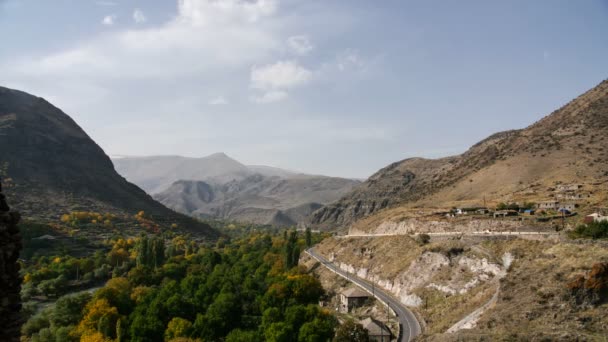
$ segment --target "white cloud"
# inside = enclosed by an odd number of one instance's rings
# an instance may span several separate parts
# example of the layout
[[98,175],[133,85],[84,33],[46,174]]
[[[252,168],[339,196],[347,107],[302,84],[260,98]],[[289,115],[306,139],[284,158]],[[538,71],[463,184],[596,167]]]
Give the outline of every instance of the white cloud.
[[366,64],[355,50],[344,50],[337,58],[337,66],[340,71],[345,71],[351,69],[365,69]]
[[292,88],[293,87],[303,85],[312,79],[312,72],[304,67],[300,66],[296,61],[278,61],[276,63],[260,67],[254,66],[251,71],[250,78],[252,88],[264,90]]
[[208,102],[209,105],[223,105],[228,104],[228,102],[223,96],[219,96],[214,98],[213,98],[210,100]]
[[260,96],[252,96],[251,100],[256,103],[260,103],[262,104],[276,102],[280,101],[284,99],[289,95],[286,91],[277,90],[274,90],[266,92]]
[[274,14],[277,8],[277,0],[259,0],[255,1],[245,0],[223,0],[219,1],[207,0],[180,0],[178,4],[178,9],[180,14],[181,20],[187,21],[195,26],[204,25],[215,22],[214,23],[234,20],[252,22],[256,22],[261,18]]
[[142,10],[141,10],[137,8],[137,9],[134,10],[133,15],[133,19],[137,24],[146,22],[147,19]]
[[252,67],[250,75],[250,87],[258,91],[262,91],[262,95],[254,95],[251,100],[257,103],[267,103],[276,102],[284,99],[288,96],[287,89],[301,86],[309,82],[312,78],[313,72],[293,61],[278,61],[278,62],[260,67],[256,66]]
[[104,25],[111,26],[115,24],[116,16],[117,15],[111,14],[113,15],[108,15],[103,18],[102,20],[102,24]]
[[305,55],[312,51],[313,46],[309,39],[307,35],[298,35],[296,36],[292,36],[287,39],[287,44],[291,51],[296,54],[301,55]]
[[[198,75],[219,70],[232,70],[236,67],[245,68],[267,58],[281,47],[280,28],[272,16],[276,9],[276,2],[267,0],[227,0],[217,1],[179,0],[176,16],[159,27],[118,31],[102,35],[69,49],[34,58],[26,56],[0,66],[0,71],[18,75],[19,77],[44,75],[63,78],[77,78],[84,82],[83,76],[96,81],[119,77],[137,79],[154,77],[175,79],[176,77]],[[103,21],[107,26],[116,23],[116,15],[109,15]]]
[[115,6],[116,4],[116,2],[112,1],[96,1],[96,4],[99,6]]

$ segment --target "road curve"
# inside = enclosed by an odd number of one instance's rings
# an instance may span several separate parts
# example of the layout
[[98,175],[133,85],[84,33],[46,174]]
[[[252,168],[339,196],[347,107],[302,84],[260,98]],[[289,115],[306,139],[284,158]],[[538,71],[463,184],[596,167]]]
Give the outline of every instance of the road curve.
[[379,300],[390,307],[397,317],[399,321],[399,336],[398,341],[403,342],[408,342],[412,340],[421,333],[420,325],[413,313],[399,301],[383,290],[374,285],[370,282],[342,270],[334,264],[315,252],[312,248],[305,251],[308,254],[333,272],[345,278],[363,289],[373,295]]

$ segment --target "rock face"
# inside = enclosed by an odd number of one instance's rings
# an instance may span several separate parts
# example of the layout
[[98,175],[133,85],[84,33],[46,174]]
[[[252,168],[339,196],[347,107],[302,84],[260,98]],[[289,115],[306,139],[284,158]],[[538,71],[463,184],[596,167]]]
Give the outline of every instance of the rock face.
[[0,168],[12,181],[13,187],[6,189],[14,207],[26,217],[56,218],[64,213],[77,210],[133,214],[142,210],[160,221],[173,222],[186,229],[217,238],[219,234],[207,225],[170,210],[156,201],[135,185],[128,182],[116,172],[111,160],[103,151],[72,118],[44,99],[16,90],[0,87]]
[[608,79],[549,115],[524,129],[496,133],[476,144],[463,154],[439,159],[410,158],[392,164],[380,170],[352,192],[334,203],[313,213],[312,223],[324,228],[348,225],[361,218],[368,216],[386,208],[404,205],[447,207],[470,201],[481,204],[484,198],[497,201],[511,200],[509,196],[520,196],[553,186],[556,182],[588,184],[600,183],[608,180],[608,154],[605,148],[608,131]]
[[21,239],[17,225],[20,218],[19,214],[10,210],[6,202],[5,197],[2,192],[1,179],[0,181],[0,341],[4,341],[11,342],[20,340],[20,331],[22,320],[20,315],[21,305],[20,293],[21,281],[19,274],[19,264],[17,263],[21,247]]

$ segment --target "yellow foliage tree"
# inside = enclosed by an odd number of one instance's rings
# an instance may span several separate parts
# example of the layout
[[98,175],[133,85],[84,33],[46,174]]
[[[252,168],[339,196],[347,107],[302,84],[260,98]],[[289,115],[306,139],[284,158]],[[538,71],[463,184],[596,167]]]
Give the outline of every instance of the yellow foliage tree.
[[94,331],[89,331],[81,336],[80,341],[83,342],[111,342],[112,340],[108,338],[105,338],[100,332]]
[[116,307],[112,307],[106,299],[98,299],[88,303],[85,308],[83,317],[74,332],[81,337],[81,341],[106,341],[105,336],[96,330],[97,329],[99,322],[102,318],[106,319],[114,326],[119,317],[118,311]]

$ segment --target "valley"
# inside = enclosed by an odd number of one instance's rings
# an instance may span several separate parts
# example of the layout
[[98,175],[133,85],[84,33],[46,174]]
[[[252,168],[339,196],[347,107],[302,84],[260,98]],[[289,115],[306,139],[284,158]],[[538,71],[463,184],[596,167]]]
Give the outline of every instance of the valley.
[[0,88],[0,168],[4,191],[14,211],[0,204],[3,251],[3,269],[12,271],[12,308],[22,307],[12,324],[24,318],[18,335],[27,341],[336,341],[357,331],[361,342],[386,338],[403,341],[518,340],[600,340],[606,334],[608,301],[608,212],[605,207],[608,192],[603,147],[608,111],[608,85],[606,81],[526,129],[496,134],[475,145],[462,155],[433,160],[414,158],[389,165],[364,181],[303,174],[265,166],[246,166],[222,153],[200,158],[169,156],[111,158],[66,114],[43,99],[15,90]]

